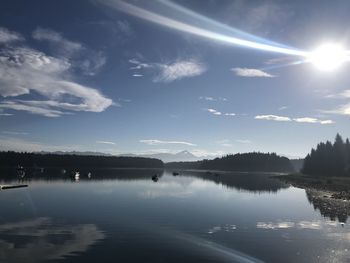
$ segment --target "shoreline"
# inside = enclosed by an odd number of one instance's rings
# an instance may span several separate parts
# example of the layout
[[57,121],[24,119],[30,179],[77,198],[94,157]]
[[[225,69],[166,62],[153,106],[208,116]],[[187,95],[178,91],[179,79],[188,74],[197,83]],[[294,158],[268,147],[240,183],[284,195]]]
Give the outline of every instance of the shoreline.
[[350,201],[350,178],[346,177],[336,177],[314,176],[306,175],[298,173],[299,174],[292,174],[276,176],[276,178],[285,182],[295,187],[300,188],[307,190],[318,191],[323,193],[324,198],[330,198],[334,199]]

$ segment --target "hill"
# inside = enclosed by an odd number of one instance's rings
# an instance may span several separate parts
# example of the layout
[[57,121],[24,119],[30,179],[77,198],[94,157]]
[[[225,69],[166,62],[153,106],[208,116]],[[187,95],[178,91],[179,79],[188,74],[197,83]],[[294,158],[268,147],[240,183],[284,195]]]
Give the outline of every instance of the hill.
[[165,168],[180,169],[188,169],[211,170],[236,171],[250,171],[273,172],[290,172],[295,171],[289,159],[285,157],[279,156],[274,153],[269,153],[251,152],[253,153],[248,153],[229,155],[220,158],[216,158],[212,160],[205,160],[193,162],[174,162],[165,164]]

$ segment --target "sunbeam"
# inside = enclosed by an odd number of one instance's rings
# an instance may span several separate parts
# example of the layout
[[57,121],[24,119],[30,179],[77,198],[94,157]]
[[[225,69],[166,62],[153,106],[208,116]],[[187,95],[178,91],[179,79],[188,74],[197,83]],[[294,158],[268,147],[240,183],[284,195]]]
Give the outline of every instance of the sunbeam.
[[[256,42],[251,41],[211,31],[207,29],[193,25],[170,18],[164,16],[145,9],[119,0],[107,0],[100,3],[107,5],[112,8],[122,11],[130,15],[164,26],[180,31],[203,37],[205,38],[245,47],[261,50],[283,54],[305,57],[308,57],[309,52],[302,51],[297,49],[282,47],[282,45],[277,46]],[[188,16],[193,16],[194,14],[186,12]]]

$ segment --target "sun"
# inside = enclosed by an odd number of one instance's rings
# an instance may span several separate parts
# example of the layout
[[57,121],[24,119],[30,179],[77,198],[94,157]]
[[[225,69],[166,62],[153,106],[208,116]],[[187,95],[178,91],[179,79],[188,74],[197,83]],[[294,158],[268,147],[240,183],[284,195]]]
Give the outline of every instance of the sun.
[[324,44],[319,47],[314,51],[310,53],[307,59],[307,61],[312,63],[314,65],[320,70],[325,71],[332,71],[340,67],[345,61],[349,60],[349,52],[344,49],[341,45],[337,44],[330,43],[328,44]]

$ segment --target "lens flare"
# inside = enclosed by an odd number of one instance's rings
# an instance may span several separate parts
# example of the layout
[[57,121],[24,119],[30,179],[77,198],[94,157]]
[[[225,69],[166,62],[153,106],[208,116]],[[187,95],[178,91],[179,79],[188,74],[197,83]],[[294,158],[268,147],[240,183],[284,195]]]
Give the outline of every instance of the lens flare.
[[[153,2],[145,1],[138,2],[138,6],[121,0],[97,0],[102,4],[108,7],[162,26],[208,39],[234,45],[265,51],[299,57],[294,62],[269,68],[275,68],[301,64],[306,63],[311,63],[321,70],[326,71],[332,71],[338,68],[345,62],[350,60],[350,51],[344,49],[341,45],[335,44],[326,44],[321,46],[314,51],[304,51],[288,46],[258,37],[240,30],[221,23],[167,0],[158,0]],[[146,4],[147,8],[140,6]]]
[[313,64],[314,65],[320,70],[325,71],[332,71],[340,67],[345,61],[349,60],[349,56],[347,51],[340,45],[336,44],[330,43],[329,44],[325,44],[319,47],[314,51],[310,53],[307,60]]

